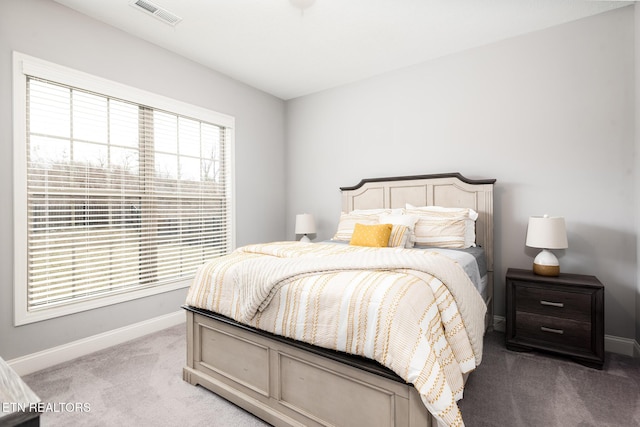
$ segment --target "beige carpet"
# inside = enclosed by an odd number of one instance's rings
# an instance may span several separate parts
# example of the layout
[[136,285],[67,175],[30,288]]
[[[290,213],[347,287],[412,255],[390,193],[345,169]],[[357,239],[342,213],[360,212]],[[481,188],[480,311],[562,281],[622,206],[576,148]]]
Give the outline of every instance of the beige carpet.
[[574,426],[586,427],[590,426],[625,427],[640,426],[640,360],[615,354],[606,353],[603,371],[585,367],[565,358],[541,353],[520,353],[509,351],[504,347],[504,334],[493,332],[485,336],[483,362],[469,378],[463,399],[459,403],[466,425],[470,427],[507,426],[569,427]]
[[210,426],[214,427],[243,426],[251,427],[268,425],[250,414],[203,388],[190,385],[182,380],[182,369],[186,360],[186,326],[177,326],[30,375],[23,378],[43,402],[78,402],[90,404],[90,411],[86,413],[45,413],[41,418],[41,426],[103,426],[107,427],[134,426]]
[[[44,413],[41,426],[263,426],[267,424],[202,388],[189,385],[182,380],[181,370],[185,362],[185,326],[178,326],[24,377],[27,383],[45,402],[88,403],[90,412]],[[459,402],[467,427],[511,426],[640,426],[640,360],[607,353],[604,371],[587,368],[562,358],[534,353],[517,353],[505,350],[502,333],[492,332],[485,337],[485,352],[482,365],[470,376],[463,400]]]

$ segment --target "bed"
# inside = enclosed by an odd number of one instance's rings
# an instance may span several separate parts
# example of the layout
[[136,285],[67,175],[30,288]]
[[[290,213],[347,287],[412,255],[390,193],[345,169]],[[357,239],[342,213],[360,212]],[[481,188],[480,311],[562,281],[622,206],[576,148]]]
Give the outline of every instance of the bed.
[[[241,289],[227,301],[215,293],[224,287],[215,276],[199,271],[184,308],[187,314],[187,363],[183,370],[184,381],[205,387],[275,426],[415,426],[462,425],[455,401],[461,397],[466,376],[481,359],[482,332],[491,327],[493,311],[493,179],[473,180],[456,173],[443,174],[367,179],[352,187],[341,187],[343,215],[381,209],[385,212],[430,206],[469,209],[476,213],[473,246],[481,249],[482,268],[479,281],[470,279],[458,262],[437,251],[430,251],[428,256],[414,249],[405,249],[404,241],[398,248],[385,248],[385,260],[378,261],[376,249],[354,247],[349,244],[280,242],[241,248],[242,256],[252,258],[241,271],[250,271],[246,278],[239,278],[234,262],[216,262],[209,270],[225,271]],[[371,284],[393,279],[393,289],[433,293],[433,303],[421,305],[428,297],[404,298],[417,303],[416,307],[377,319],[378,325],[387,321],[395,341],[412,343],[415,348],[410,352],[407,345],[379,345],[368,330],[367,309],[360,308],[356,323],[365,325],[360,335],[346,327],[334,325],[332,319],[313,320],[304,316],[284,320],[290,305],[299,304],[288,295],[306,292],[306,286],[323,290],[337,284],[345,289],[358,281],[354,277],[366,276]],[[262,262],[263,252],[300,258],[297,245],[308,245],[303,248],[314,259],[312,271],[298,270],[297,262],[278,263],[276,268]],[[436,266],[446,257],[442,271],[435,274],[417,271],[426,258]],[[416,259],[388,272],[385,263],[388,253],[399,260]],[[421,315],[422,326],[414,328],[411,322],[396,320],[413,311]],[[454,307],[452,313],[425,314],[438,304]],[[460,303],[458,286],[476,288]],[[446,335],[447,341],[453,337],[455,351],[438,347]],[[364,268],[377,261],[374,271],[384,270],[385,277],[374,276]],[[329,264],[341,270],[330,270],[331,279],[319,279],[317,271],[326,272]],[[408,285],[424,275],[430,287]],[[328,327],[336,329],[331,342],[322,341],[330,335]],[[299,308],[296,313],[327,313]],[[435,337],[433,342],[422,343],[424,335]],[[453,286],[440,286],[447,281],[465,283]],[[447,363],[433,357],[430,352],[443,356]],[[430,349],[420,359],[423,347]],[[422,371],[413,368],[416,359]],[[399,298],[387,298],[395,304]],[[452,369],[454,380],[448,381]]]

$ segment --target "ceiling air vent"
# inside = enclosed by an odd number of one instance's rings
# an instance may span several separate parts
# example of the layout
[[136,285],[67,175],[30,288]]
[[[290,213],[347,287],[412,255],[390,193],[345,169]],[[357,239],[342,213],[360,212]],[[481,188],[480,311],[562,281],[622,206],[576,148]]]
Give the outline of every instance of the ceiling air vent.
[[147,13],[167,24],[174,26],[179,23],[183,19],[171,12],[157,5],[150,1],[146,0],[132,0],[130,3],[131,6],[137,9]]

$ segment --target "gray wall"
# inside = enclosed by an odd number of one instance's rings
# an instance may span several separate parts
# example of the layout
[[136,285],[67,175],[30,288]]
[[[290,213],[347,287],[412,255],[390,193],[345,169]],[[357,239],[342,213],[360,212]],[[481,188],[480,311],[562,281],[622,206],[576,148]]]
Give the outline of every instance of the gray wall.
[[[635,146],[636,150],[635,161],[635,179],[636,187],[635,194],[637,194],[635,207],[636,211],[636,228],[640,230],[640,204],[640,194],[638,190],[640,189],[640,156],[637,154],[640,153],[640,31],[636,28],[635,35],[635,116]],[[640,343],[640,280],[637,280],[636,307],[636,335],[635,337],[636,343]],[[634,7],[634,14],[636,26],[640,21],[640,7]],[[637,268],[640,276],[640,240],[636,243],[639,249],[637,255]],[[635,349],[640,352],[640,347]]]
[[17,51],[122,83],[230,115],[236,117],[236,179],[237,245],[282,239],[285,234],[284,104],[281,100],[235,81],[225,76],[64,7],[50,0],[1,0],[0,5],[0,161],[0,303],[0,357],[10,359],[176,311],[184,301],[186,290],[176,291],[60,318],[19,327],[13,327],[13,248],[12,83],[12,50]]
[[341,207],[338,187],[356,184],[362,178],[458,171],[471,178],[496,178],[495,206],[496,266],[496,314],[504,315],[504,275],[508,267],[529,268],[537,251],[524,246],[528,216],[545,214],[565,216],[568,230],[569,249],[558,252],[562,271],[596,275],[605,285],[606,333],[627,338],[636,337],[636,199],[634,147],[634,8],[628,7],[435,60],[426,63],[287,102],[287,233],[292,238],[294,214],[307,211],[317,215],[319,241],[333,236]]

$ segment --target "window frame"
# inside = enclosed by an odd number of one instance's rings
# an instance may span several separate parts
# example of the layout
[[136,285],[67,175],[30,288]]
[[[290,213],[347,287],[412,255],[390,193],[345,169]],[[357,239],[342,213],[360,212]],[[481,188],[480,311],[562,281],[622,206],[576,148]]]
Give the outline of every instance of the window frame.
[[83,72],[13,51],[13,172],[14,256],[14,325],[18,326],[129,301],[188,287],[191,279],[141,289],[113,294],[34,311],[28,311],[27,238],[28,223],[27,215],[27,75],[60,83],[157,109],[168,111],[227,128],[226,141],[230,164],[229,180],[230,202],[230,237],[232,250],[236,247],[235,238],[235,118],[227,115]]

